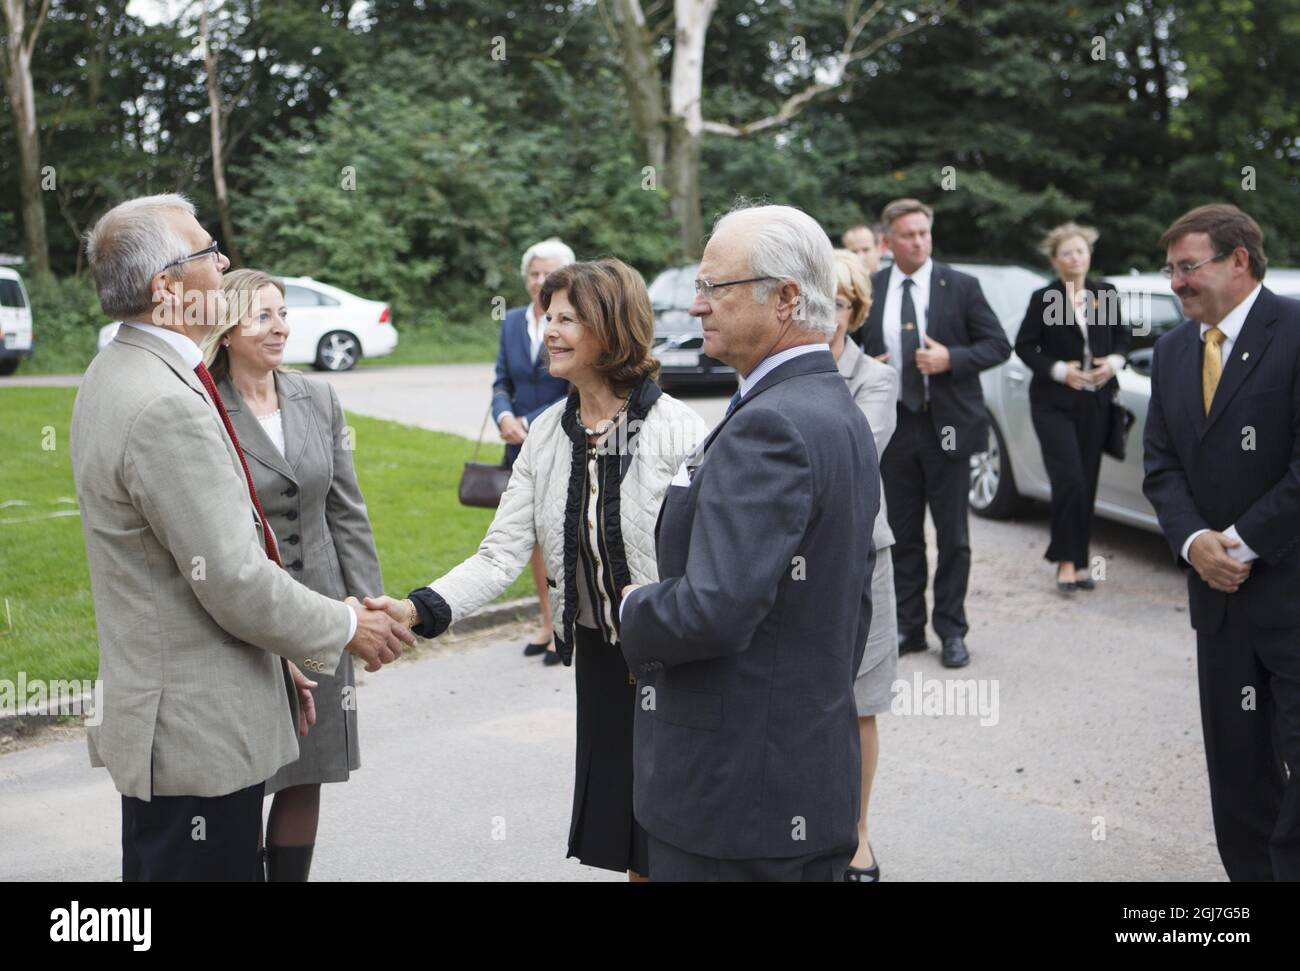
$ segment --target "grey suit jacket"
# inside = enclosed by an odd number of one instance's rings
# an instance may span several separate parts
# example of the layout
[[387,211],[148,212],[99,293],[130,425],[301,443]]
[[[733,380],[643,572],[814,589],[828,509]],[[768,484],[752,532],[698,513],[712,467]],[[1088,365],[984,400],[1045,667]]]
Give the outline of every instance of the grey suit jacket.
[[870,430],[828,351],[804,354],[775,368],[750,391],[696,452],[690,486],[669,486],[657,530],[659,582],[637,589],[623,602],[622,653],[639,681],[634,736],[634,813],[654,837],[692,853],[728,859],[779,858],[854,848],[859,804],[860,751],[852,684],[869,633],[874,552],[870,535],[879,507],[879,470]]
[[[848,387],[854,401],[866,417],[872,432],[878,457],[883,455],[897,425],[897,403],[900,381],[898,374],[892,367],[863,353],[856,343],[846,338],[837,366]],[[892,546],[895,540],[888,522],[885,495],[882,488],[880,495],[880,509],[873,527],[873,545],[878,550]]]
[[[383,595],[383,580],[366,506],[358,485],[343,412],[334,388],[326,382],[293,372],[274,373],[286,450],[283,456],[227,378],[217,384],[249,465],[262,506],[279,544],[282,559],[289,574],[313,590],[335,599]],[[360,767],[356,706],[343,704],[342,689],[356,687],[351,655],[345,655],[336,672],[307,674],[320,685],[314,690],[318,721],[300,745],[301,759],[275,776],[266,791],[278,791],[282,784],[344,780],[350,768]]]
[[308,671],[337,668],[352,621],[349,607],[305,588],[268,559],[236,451],[196,375],[163,340],[125,325],[86,370],[74,405],[70,446],[96,614],[104,695],[102,724],[87,729],[92,765],[106,766],[119,792],[148,801],[152,795],[220,796],[262,781],[297,756],[295,704],[279,654]]

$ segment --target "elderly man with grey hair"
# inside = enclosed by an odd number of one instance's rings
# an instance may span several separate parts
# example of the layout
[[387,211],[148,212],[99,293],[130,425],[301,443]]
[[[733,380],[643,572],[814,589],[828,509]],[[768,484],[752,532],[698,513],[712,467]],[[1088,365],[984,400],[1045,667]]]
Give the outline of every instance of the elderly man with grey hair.
[[765,206],[736,210],[719,220],[703,254],[691,313],[702,320],[705,353],[735,367],[742,380],[724,419],[681,468],[666,493],[656,536],[659,582],[625,589],[621,609],[622,651],[639,684],[634,749],[634,812],[650,837],[649,872],[653,880],[842,880],[857,843],[860,756],[853,683],[871,624],[872,526],[879,508],[878,459],[868,422],[853,401],[827,344],[835,329],[836,280],[831,242],[816,221],[793,207]]
[[299,584],[285,571],[224,406],[202,361],[200,343],[222,313],[221,276],[228,263],[183,196],[161,195],[129,200],[105,214],[87,236],[88,257],[104,313],[124,321],[113,342],[96,357],[83,377],[72,413],[71,452],[96,615],[103,699],[100,723],[87,729],[91,765],[106,767],[122,798],[123,880],[256,880],[263,786],[267,778],[299,755],[294,731],[305,733],[315,718],[303,672],[332,673],[346,649],[375,671],[414,639],[402,626],[350,599],[333,601]]

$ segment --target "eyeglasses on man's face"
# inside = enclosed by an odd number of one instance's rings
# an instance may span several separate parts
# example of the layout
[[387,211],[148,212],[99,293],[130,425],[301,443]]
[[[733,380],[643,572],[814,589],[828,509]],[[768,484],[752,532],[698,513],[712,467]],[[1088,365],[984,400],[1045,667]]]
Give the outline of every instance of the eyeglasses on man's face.
[[214,262],[219,265],[221,257],[218,243],[214,240],[210,245],[201,250],[167,264],[158,272],[162,272],[179,265],[206,257],[211,256]]
[[1231,253],[1221,253],[1196,262],[1184,261],[1174,265],[1166,263],[1161,269],[1162,275],[1171,280],[1176,273],[1183,277],[1189,276],[1196,270],[1202,266],[1226,258]]
[[716,292],[721,289],[738,285],[769,280],[777,278],[769,276],[762,276],[752,278],[714,283],[704,279],[698,278],[693,282],[697,295],[703,295],[706,300],[711,300]]

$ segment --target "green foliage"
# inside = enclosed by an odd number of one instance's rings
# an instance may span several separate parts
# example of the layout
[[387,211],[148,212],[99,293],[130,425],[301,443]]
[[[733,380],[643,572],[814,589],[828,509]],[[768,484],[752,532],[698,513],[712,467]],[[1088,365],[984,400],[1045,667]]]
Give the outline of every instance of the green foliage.
[[428,74],[426,63],[409,52],[394,53],[380,70],[366,70],[315,126],[300,126],[286,139],[262,145],[263,153],[243,176],[250,186],[238,220],[248,262],[280,273],[311,275],[366,296],[393,301],[399,325],[445,331],[456,326],[475,326],[495,335],[494,306],[525,301],[518,260],[529,244],[559,234],[583,259],[614,254],[651,274],[667,262],[673,250],[663,194],[643,189],[625,126],[609,126],[581,97],[571,80],[549,65],[532,61],[508,69],[526,72],[565,112],[521,124],[515,112],[523,91],[499,77],[508,68],[490,62],[463,68],[454,85]]
[[110,322],[102,315],[92,282],[88,275],[59,279],[52,276],[36,277],[26,281],[30,299],[33,319],[34,355],[19,366],[21,374],[39,374],[80,373],[95,355],[99,327]]
[[[604,4],[587,0],[527,3],[510,0],[377,0],[225,0],[212,14],[235,240],[246,263],[313,276],[394,304],[399,327],[432,335],[410,346],[461,348],[492,343],[494,298],[521,303],[518,257],[533,241],[559,234],[584,258],[616,254],[650,275],[674,260],[676,241],[665,184],[645,189],[624,91],[623,58]],[[700,155],[705,224],[741,196],[798,204],[818,217],[833,235],[902,194],[920,195],[936,206],[938,255],[1039,262],[1033,243],[1052,224],[1073,217],[1102,231],[1094,263],[1108,273],[1161,263],[1154,243],[1167,223],[1191,206],[1214,199],[1236,201],[1262,223],[1273,264],[1300,263],[1300,10],[1293,0],[1007,0],[994,4],[962,0],[956,12],[853,65],[846,86],[818,98],[787,124],[744,139],[706,133]],[[78,238],[106,207],[130,195],[177,189],[191,194],[208,229],[216,230],[204,71],[195,49],[196,7],[175,21],[145,24],[123,0],[54,0],[33,59],[43,161],[55,167],[56,185],[44,195],[53,266],[61,276],[85,271]],[[844,0],[721,0],[709,29],[704,66],[703,116],[738,125],[776,112],[844,42]],[[0,253],[22,250],[16,154],[10,113],[0,110]],[[650,10],[664,82],[673,60],[671,3]],[[860,47],[902,21],[916,5],[887,2],[864,32]],[[91,345],[77,336],[57,337],[45,360],[74,362]],[[37,337],[76,333],[56,322]],[[946,166],[956,175],[956,189],[940,186]],[[341,188],[348,165],[355,171],[355,190]]]

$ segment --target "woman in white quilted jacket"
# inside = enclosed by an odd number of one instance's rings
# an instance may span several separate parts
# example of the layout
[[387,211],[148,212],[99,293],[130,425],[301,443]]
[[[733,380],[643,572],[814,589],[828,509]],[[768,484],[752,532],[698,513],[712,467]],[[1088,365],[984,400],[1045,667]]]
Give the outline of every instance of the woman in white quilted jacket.
[[657,582],[654,533],[660,505],[672,476],[708,431],[694,410],[663,393],[654,379],[659,366],[650,353],[654,324],[652,306],[641,275],[617,259],[574,263],[548,274],[539,297],[546,311],[544,337],[551,375],[570,381],[571,393],[534,419],[492,524],[477,553],[404,601],[382,596],[366,602],[409,624],[418,635],[433,637],[502,594],[527,566],[534,544],[541,545],[548,576],[557,649],[565,665],[575,665],[577,704],[576,772],[568,854],[591,866],[627,872],[633,881],[647,876],[646,836],[632,814],[632,732],[637,690],[619,649],[619,598],[624,586]]

